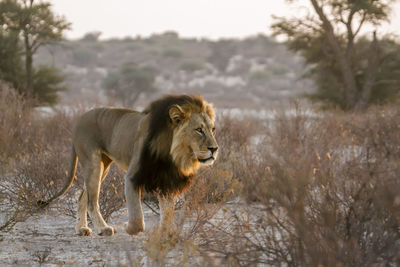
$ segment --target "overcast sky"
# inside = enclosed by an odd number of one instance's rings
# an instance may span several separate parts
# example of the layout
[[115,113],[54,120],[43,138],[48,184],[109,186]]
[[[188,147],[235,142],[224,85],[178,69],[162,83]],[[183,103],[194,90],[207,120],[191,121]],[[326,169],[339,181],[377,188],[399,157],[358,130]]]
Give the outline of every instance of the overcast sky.
[[[81,38],[86,32],[97,31],[102,32],[101,39],[116,37],[121,38],[129,36],[148,36],[154,33],[160,33],[170,30],[178,32],[180,36],[189,37],[205,37],[215,39],[223,37],[244,37],[261,33],[270,34],[269,26],[272,22],[271,15],[284,16],[298,14],[303,9],[288,4],[283,0],[49,0],[53,5],[53,10],[59,15],[64,15],[72,25],[72,30],[66,33],[67,38]],[[392,20],[389,25],[384,25],[384,33],[393,32],[400,36],[400,3],[393,7]],[[306,0],[299,1],[306,4]]]

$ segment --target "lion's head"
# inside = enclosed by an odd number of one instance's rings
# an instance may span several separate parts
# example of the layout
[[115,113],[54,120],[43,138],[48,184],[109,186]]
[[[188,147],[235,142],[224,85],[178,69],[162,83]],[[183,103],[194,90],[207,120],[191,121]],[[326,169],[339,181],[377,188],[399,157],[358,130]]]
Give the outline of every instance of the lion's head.
[[140,158],[140,167],[137,176],[137,185],[142,186],[148,191],[153,191],[160,190],[164,192],[178,191],[182,191],[190,184],[191,178],[196,173],[200,166],[213,164],[217,157],[218,153],[218,145],[215,138],[215,128],[214,124],[215,118],[214,110],[211,104],[204,101],[202,97],[197,97],[185,95],[178,96],[167,96],[152,103],[145,109],[144,113],[149,115],[148,135],[146,138]]
[[216,159],[218,154],[218,145],[215,138],[215,128],[214,123],[215,117],[212,105],[199,98],[198,101],[189,102],[179,105],[177,104],[172,106],[169,110],[169,114],[173,127],[173,133],[170,154],[172,156],[174,163],[187,173],[194,173],[201,164],[208,165],[212,165]]

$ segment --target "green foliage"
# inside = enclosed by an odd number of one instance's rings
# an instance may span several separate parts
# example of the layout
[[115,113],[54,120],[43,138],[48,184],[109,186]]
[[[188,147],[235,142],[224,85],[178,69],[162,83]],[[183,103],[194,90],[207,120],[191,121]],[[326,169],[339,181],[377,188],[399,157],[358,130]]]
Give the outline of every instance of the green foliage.
[[[304,55],[309,63],[316,63],[315,67],[307,74],[315,79],[318,86],[316,93],[307,95],[312,101],[322,101],[329,105],[337,106],[343,109],[347,109],[347,102],[346,95],[338,62],[333,58],[323,57],[323,51],[319,44],[315,46],[311,45]],[[395,100],[400,91],[400,45],[389,39],[384,39],[379,42],[380,46],[380,52],[381,56],[379,68],[376,74],[376,81],[373,86],[371,91],[371,95],[368,100],[368,104],[383,104]],[[359,86],[359,95],[361,92],[361,88],[365,81],[368,69],[368,60],[365,55],[369,54],[370,41],[364,37],[358,40],[354,45],[353,63],[353,68],[356,82]],[[319,61],[322,57],[327,61]]]
[[61,40],[63,31],[70,28],[70,24],[64,18],[54,15],[51,9],[51,4],[46,2],[41,2],[35,3],[35,1],[9,0],[5,0],[0,5],[0,10],[3,14],[2,19],[3,28],[5,27],[7,31],[19,33],[25,37],[25,35],[29,35],[29,46],[34,51],[40,46],[54,41]]
[[389,101],[394,101],[396,95],[400,94],[400,44],[388,39],[384,39],[381,43],[382,54],[384,55],[382,59],[382,63],[377,74],[377,82],[374,87],[372,92],[372,96],[371,101],[381,103]]
[[109,73],[103,81],[103,87],[107,92],[111,96],[115,97],[120,100],[127,104],[132,105],[137,100],[141,93],[149,94],[157,90],[154,84],[156,75],[154,70],[150,68],[146,67],[139,67],[136,63],[130,62],[122,65],[118,71]]
[[57,102],[58,98],[57,92],[66,90],[66,88],[62,86],[63,77],[57,69],[47,66],[41,66],[35,70],[33,78],[33,87],[35,94],[41,104],[54,104]]
[[290,49],[301,52],[307,63],[312,64],[313,67],[309,73],[315,80],[318,87],[316,93],[309,95],[312,100],[321,100],[331,105],[346,109],[365,109],[370,103],[382,103],[392,100],[398,95],[400,88],[400,78],[398,74],[399,58],[398,53],[400,45],[387,38],[378,39],[374,31],[373,38],[359,37],[359,32],[368,25],[377,31],[380,22],[387,20],[390,12],[390,5],[396,1],[356,0],[331,0],[327,1],[311,0],[313,10],[304,18],[277,18],[272,27],[275,35],[283,35],[287,37],[287,43]]
[[141,67],[134,63],[127,63],[122,66],[120,71],[122,86],[131,87],[136,87],[141,91],[150,91],[154,90],[154,86],[155,76],[154,71],[150,68],[145,67]]
[[21,49],[19,45],[19,41],[18,36],[14,33],[9,34],[5,33],[0,30],[0,56],[1,60],[0,69],[0,80],[8,82],[12,84],[14,88],[19,88],[21,82],[20,78],[22,71]]
[[[33,0],[29,1],[19,0],[5,0],[0,3],[0,22],[2,26],[2,33],[0,48],[9,47],[3,51],[12,51],[7,56],[7,64],[2,66],[2,78],[9,81],[25,95],[35,95],[46,103],[53,103],[56,99],[48,92],[62,87],[54,86],[57,80],[62,78],[54,71],[49,71],[49,68],[34,70],[33,57],[39,47],[62,39],[62,33],[70,27],[70,24],[62,17],[57,16],[52,12],[50,3],[41,1],[37,2]],[[25,69],[19,74],[21,67],[21,56],[24,56]],[[22,52],[18,51],[18,43],[23,44]],[[10,48],[10,42],[15,44],[15,49]],[[44,84],[44,82],[49,82],[49,84]],[[3,36],[7,36],[6,40]]]

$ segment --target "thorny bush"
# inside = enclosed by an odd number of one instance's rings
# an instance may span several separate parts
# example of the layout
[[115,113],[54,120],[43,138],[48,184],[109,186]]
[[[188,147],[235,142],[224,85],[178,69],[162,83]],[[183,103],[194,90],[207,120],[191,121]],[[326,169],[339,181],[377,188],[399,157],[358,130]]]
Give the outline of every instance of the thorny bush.
[[244,187],[242,197],[248,202],[233,206],[229,210],[230,215],[226,215],[221,221],[203,229],[200,235],[204,241],[203,251],[213,253],[224,262],[236,265],[255,265],[259,264],[297,266],[393,266],[400,261],[400,111],[390,109],[385,110],[371,109],[367,114],[313,114],[296,107],[293,113],[279,113],[265,130],[266,135],[263,145],[254,150],[245,162],[245,175],[241,177]]
[[[144,249],[150,262],[161,265],[178,258],[182,264],[233,265],[336,266],[395,266],[400,260],[400,111],[394,107],[374,108],[363,114],[329,113],[315,113],[296,107],[289,112],[277,112],[273,120],[265,121],[218,118],[217,138],[221,149],[220,157],[214,166],[201,171],[195,183],[182,199],[176,213],[175,230],[165,236],[158,227],[149,232]],[[59,111],[50,116],[39,116],[34,113],[33,104],[10,91],[2,90],[0,104],[0,121],[4,127],[0,128],[1,175],[0,194],[2,213],[7,215],[5,222],[0,222],[1,230],[5,231],[34,212],[36,200],[47,198],[57,192],[65,182],[70,153],[71,139],[71,130],[75,117]],[[112,168],[102,187],[100,206],[105,217],[109,217],[124,205],[122,172],[116,168]],[[83,180],[78,168],[76,184],[57,208],[69,214],[76,211],[76,202]],[[174,249],[179,254],[170,254]]]
[[[37,205],[38,200],[45,200],[56,194],[66,184],[72,144],[71,139],[73,124],[76,118],[82,111],[71,110],[67,113],[61,110],[54,109],[51,114],[41,114],[34,106],[35,101],[19,95],[12,90],[1,84],[0,111],[0,121],[3,125],[0,129],[0,159],[1,163],[0,178],[1,211],[3,215],[0,222],[0,230],[8,232],[18,221],[22,221],[41,209]],[[123,186],[121,172],[112,167],[109,175],[101,189],[100,206],[105,218],[109,218],[111,214],[124,206]],[[52,206],[69,215],[75,215],[76,207],[76,200],[82,188],[83,179],[78,166],[77,178],[74,185],[63,199],[66,205],[60,205]]]

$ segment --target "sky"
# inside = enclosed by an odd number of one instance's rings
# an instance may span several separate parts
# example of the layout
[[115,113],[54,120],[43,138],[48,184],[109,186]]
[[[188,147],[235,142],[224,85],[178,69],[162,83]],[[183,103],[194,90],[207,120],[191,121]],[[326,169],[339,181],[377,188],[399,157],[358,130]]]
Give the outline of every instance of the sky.
[[[65,34],[68,39],[78,39],[88,32],[99,31],[102,39],[132,37],[140,36],[145,37],[170,30],[178,32],[180,36],[185,37],[208,38],[212,39],[225,38],[242,38],[260,33],[270,34],[269,26],[272,22],[272,15],[281,16],[290,16],[302,13],[305,9],[306,0],[299,0],[301,7],[290,5],[284,0],[49,0],[56,14],[65,16],[68,21],[72,23],[72,29]],[[397,3],[392,10],[391,23],[381,26],[384,33],[392,32],[400,36],[400,3]]]

